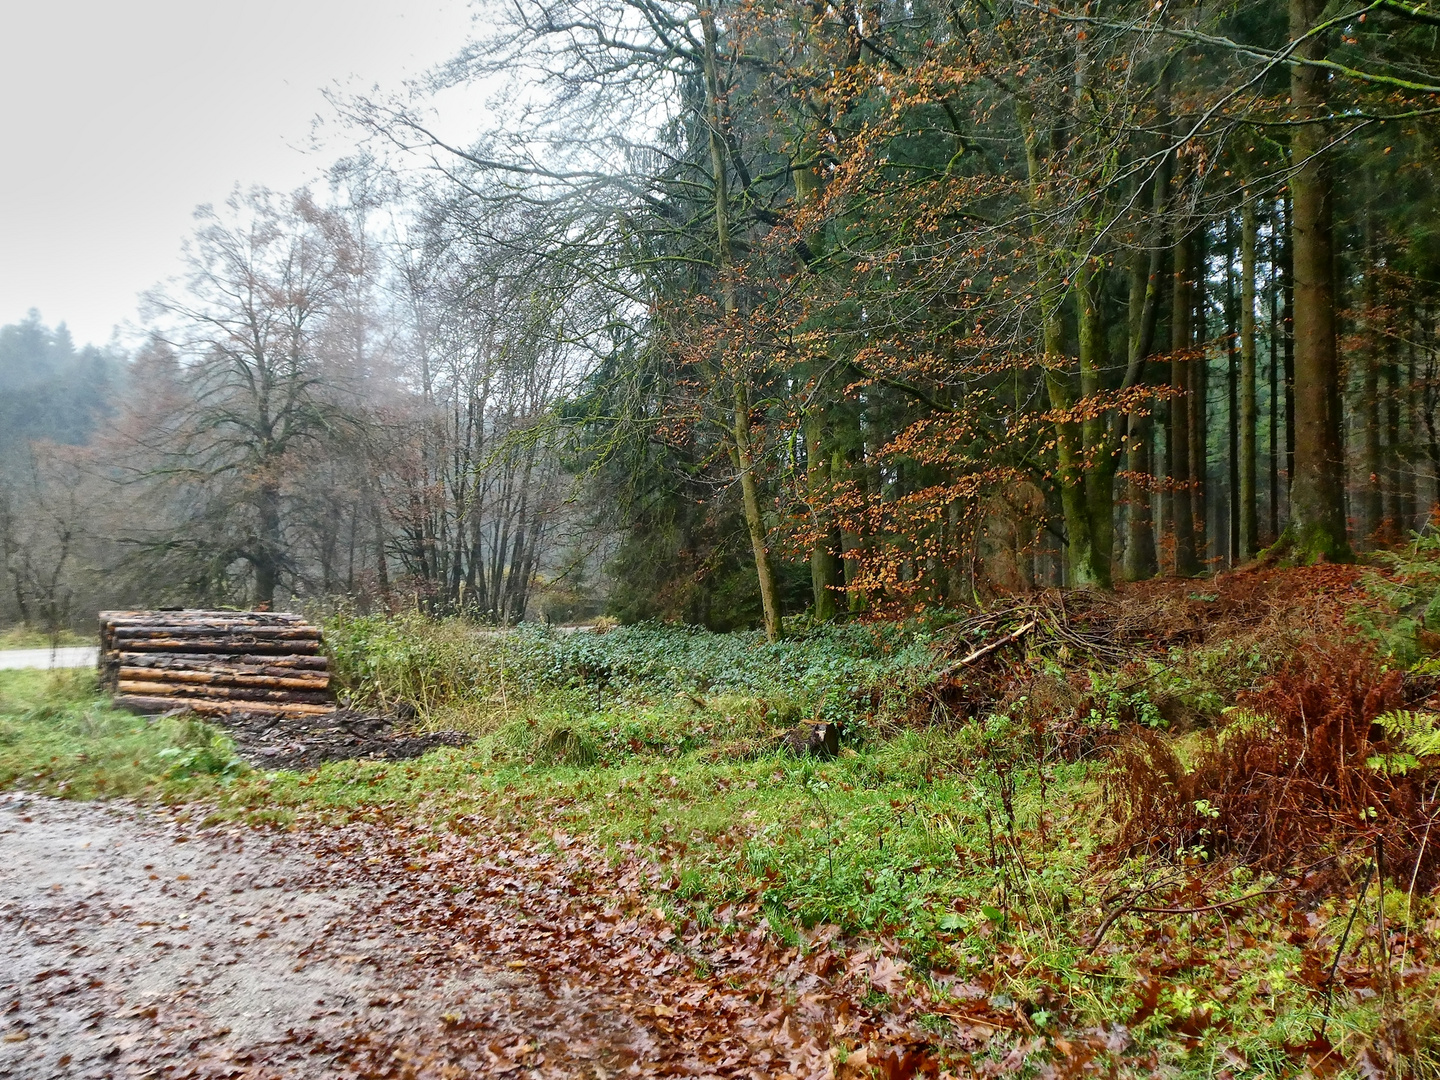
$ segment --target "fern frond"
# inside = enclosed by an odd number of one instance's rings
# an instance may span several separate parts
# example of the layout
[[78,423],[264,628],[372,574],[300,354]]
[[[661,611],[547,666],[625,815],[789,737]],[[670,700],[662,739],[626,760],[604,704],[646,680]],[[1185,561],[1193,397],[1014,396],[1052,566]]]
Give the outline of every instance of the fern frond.
[[1440,756],[1440,715],[1428,712],[1409,710],[1396,710],[1376,716],[1376,722],[1385,733],[1387,740],[1398,745],[1417,758]]

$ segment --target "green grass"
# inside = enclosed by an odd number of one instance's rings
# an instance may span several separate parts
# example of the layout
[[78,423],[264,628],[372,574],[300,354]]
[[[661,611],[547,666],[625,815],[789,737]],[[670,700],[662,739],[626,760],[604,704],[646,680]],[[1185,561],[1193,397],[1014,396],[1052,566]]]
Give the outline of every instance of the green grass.
[[18,788],[71,798],[146,797],[173,800],[207,797],[245,770],[229,739],[213,727],[193,719],[173,718],[150,720],[111,709],[97,691],[94,673],[67,671],[0,671],[0,788]]
[[0,650],[31,649],[49,648],[53,645],[59,647],[85,646],[94,645],[96,640],[93,635],[83,636],[71,630],[62,630],[53,641],[50,635],[38,630],[21,626],[16,626],[0,631]]

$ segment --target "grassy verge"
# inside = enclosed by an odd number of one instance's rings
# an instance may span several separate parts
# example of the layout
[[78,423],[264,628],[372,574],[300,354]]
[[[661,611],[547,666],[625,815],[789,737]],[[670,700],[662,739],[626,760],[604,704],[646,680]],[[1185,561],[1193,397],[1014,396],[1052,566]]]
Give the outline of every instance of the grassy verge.
[[197,720],[182,718],[145,719],[111,709],[98,693],[94,673],[87,671],[20,671],[0,671],[0,789],[13,787],[72,798],[143,797],[177,800],[208,797],[245,770],[224,734]]
[[33,649],[47,649],[53,647],[89,646],[95,644],[94,635],[83,636],[71,630],[63,630],[54,638],[41,631],[17,626],[0,631],[0,650]]

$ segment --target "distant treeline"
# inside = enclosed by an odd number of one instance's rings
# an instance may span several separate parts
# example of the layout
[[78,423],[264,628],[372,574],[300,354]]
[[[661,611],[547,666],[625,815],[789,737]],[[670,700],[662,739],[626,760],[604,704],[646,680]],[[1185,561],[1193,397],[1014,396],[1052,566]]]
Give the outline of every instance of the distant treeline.
[[0,327],[0,454],[10,460],[31,441],[40,440],[72,445],[84,445],[114,406],[126,368],[123,358],[114,351],[87,345],[78,350],[64,324],[52,330],[41,323],[39,313],[32,310],[23,322]]
[[554,300],[518,291],[499,274],[493,256],[429,235],[422,220],[398,254],[343,195],[322,206],[308,195],[254,191],[200,213],[181,277],[146,298],[149,338],[132,354],[72,346],[68,333],[31,318],[0,331],[0,395],[7,419],[0,448],[0,549],[5,577],[0,624],[85,628],[98,608],[214,604],[416,609],[499,622],[595,614],[593,549],[582,515],[570,510],[550,410],[574,380],[551,324]]

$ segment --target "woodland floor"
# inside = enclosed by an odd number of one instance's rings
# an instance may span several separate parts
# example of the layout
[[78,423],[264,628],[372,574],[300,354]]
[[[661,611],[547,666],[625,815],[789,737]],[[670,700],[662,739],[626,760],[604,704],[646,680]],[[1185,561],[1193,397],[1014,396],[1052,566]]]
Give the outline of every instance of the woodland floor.
[[[427,830],[397,820],[326,826],[313,822],[280,832],[191,821],[190,809],[71,802],[10,792],[0,796],[0,1076],[17,1078],[222,1077],[228,1078],[714,1075],[761,1077],[870,1075],[865,1052],[838,1055],[815,1036],[877,1036],[892,1048],[868,1061],[912,1076],[921,1056],[906,1058],[907,1022],[880,1023],[835,986],[856,973],[864,986],[902,978],[906,966],[865,953],[840,962],[826,948],[834,927],[820,933],[808,957],[756,930],[702,957],[670,931],[661,911],[624,911],[606,902],[645,884],[638,864],[622,865],[612,880],[558,835],[541,845],[517,832],[465,836],[464,830],[426,851]],[[977,1046],[1015,1025],[1004,1016],[969,1027]]]

